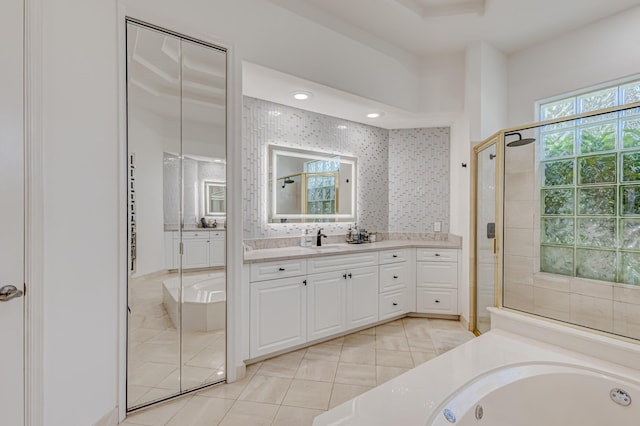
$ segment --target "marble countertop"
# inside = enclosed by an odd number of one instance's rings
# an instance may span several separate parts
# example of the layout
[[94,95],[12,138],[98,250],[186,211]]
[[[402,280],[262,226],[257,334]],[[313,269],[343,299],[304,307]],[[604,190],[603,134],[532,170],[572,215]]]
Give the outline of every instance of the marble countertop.
[[389,249],[419,248],[459,249],[461,247],[459,239],[454,241],[446,240],[440,241],[436,240],[384,240],[379,242],[358,244],[338,243],[329,243],[320,247],[304,247],[294,246],[274,248],[256,249],[249,249],[244,252],[244,263],[256,263],[269,261],[286,260],[309,257],[328,256],[339,254],[346,254]]
[[[186,226],[183,228],[183,232],[187,232],[210,231],[226,231],[226,228],[222,226],[218,227],[207,227],[207,228],[191,226]],[[177,231],[179,230],[178,226],[165,225],[164,230],[166,232]]]

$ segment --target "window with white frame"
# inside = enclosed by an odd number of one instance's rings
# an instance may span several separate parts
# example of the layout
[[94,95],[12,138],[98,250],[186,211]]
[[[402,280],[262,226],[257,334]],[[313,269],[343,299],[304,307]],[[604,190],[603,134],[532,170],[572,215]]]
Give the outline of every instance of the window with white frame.
[[[540,132],[541,210],[540,271],[606,281],[640,285],[640,107],[618,112],[544,126]],[[607,87],[539,104],[540,121],[544,121],[629,104],[640,101],[640,80]]]

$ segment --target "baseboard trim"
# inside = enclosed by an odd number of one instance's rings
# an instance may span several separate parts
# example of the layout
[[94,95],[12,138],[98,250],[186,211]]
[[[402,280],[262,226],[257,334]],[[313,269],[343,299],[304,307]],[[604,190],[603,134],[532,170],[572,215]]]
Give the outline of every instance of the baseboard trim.
[[92,426],[117,426],[119,423],[119,410],[117,406],[116,406],[96,422]]

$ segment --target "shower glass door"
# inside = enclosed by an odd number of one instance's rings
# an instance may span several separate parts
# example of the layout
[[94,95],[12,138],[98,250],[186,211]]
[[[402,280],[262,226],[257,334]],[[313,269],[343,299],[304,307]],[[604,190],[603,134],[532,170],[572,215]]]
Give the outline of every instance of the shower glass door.
[[496,233],[496,165],[498,161],[496,150],[496,140],[492,139],[481,144],[474,148],[475,192],[474,260],[473,264],[475,273],[473,277],[474,285],[472,295],[472,329],[477,334],[486,333],[490,328],[490,317],[486,307],[495,306],[496,257],[495,253]]
[[225,272],[226,220],[225,203],[218,203],[214,214],[208,207],[206,183],[217,182],[217,198],[226,200],[226,51],[136,21],[127,21],[127,137],[129,165],[127,176],[129,226],[127,376],[127,410],[134,410],[188,391],[226,380],[226,276]]

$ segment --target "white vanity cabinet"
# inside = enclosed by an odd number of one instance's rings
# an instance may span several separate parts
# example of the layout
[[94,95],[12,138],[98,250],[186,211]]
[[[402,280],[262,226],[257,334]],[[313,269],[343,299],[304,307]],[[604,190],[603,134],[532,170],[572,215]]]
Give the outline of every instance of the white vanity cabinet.
[[245,291],[249,302],[247,307],[248,343],[243,350],[249,360],[262,357],[322,339],[326,339],[412,312],[436,314],[457,315],[458,249],[407,248],[366,250],[356,253],[315,255],[310,251],[308,255],[275,261],[254,261],[245,265]]
[[346,330],[346,290],[347,280],[343,277],[341,272],[325,272],[327,273],[314,274],[307,277],[307,285],[308,339],[313,340],[339,333]]
[[417,312],[438,314],[457,315],[458,311],[458,257],[458,250],[452,249],[433,249],[419,248],[416,252],[416,279],[417,293],[416,297],[417,307]]
[[[182,269],[203,268],[210,266],[210,241],[209,232],[205,231],[203,232],[183,232],[182,238],[183,246]],[[179,256],[179,240],[174,239],[174,253]],[[176,259],[176,265],[178,265],[178,259]]]
[[[182,260],[182,269],[204,268],[218,266],[224,266],[225,262],[225,231],[212,231],[204,229],[195,231],[186,230],[182,232],[183,255]],[[165,260],[166,268],[171,270],[180,268],[180,231],[170,231],[165,233]]]
[[380,253],[379,278],[379,293],[378,297],[379,309],[379,320],[390,318],[409,312],[409,289],[413,288],[412,282],[413,278],[413,274],[411,274],[410,262],[412,250],[406,249],[384,251]]
[[251,358],[257,357],[301,344],[307,342],[307,300],[306,259],[289,261],[260,263],[252,264],[250,270],[250,336],[249,349]]
[[224,266],[226,257],[226,246],[225,241],[226,231],[209,231],[209,237],[210,241],[209,248],[209,266]]
[[308,291],[307,295],[308,307],[308,340],[313,340],[332,335],[378,321],[378,253],[369,253],[313,258],[308,260]]

